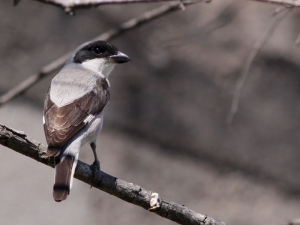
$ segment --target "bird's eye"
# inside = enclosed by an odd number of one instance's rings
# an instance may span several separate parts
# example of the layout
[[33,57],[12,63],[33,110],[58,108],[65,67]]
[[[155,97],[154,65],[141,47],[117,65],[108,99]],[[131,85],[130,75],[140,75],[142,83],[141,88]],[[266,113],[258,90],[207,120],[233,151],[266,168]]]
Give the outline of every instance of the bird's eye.
[[105,52],[105,50],[97,46],[93,48],[93,52],[98,55],[99,55]]

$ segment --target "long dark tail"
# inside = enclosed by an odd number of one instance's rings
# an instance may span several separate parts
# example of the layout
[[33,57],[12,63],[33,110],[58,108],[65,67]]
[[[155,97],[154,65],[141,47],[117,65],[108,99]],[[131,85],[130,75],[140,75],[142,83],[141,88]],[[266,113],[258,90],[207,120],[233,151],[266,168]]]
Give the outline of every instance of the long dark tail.
[[73,177],[77,163],[78,158],[78,154],[75,155],[71,152],[64,152],[64,153],[57,157],[55,159],[56,166],[55,167],[55,179],[53,189],[53,197],[55,201],[59,202],[65,200],[69,194],[72,186]]

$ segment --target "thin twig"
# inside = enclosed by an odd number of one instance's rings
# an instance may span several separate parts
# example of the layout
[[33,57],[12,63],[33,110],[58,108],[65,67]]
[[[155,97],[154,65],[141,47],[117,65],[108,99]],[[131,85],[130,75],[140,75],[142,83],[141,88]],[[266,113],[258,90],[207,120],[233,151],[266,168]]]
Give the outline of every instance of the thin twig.
[[[107,41],[112,39],[126,32],[163,16],[171,12],[175,11],[180,10],[180,3],[172,3],[162,6],[150,11],[148,11],[139,16],[132,19],[124,23],[118,28],[110,30],[94,38],[93,40],[103,40]],[[0,108],[4,104],[8,102],[26,91],[40,80],[49,75],[63,65],[72,53],[73,52],[69,52],[56,60],[52,62],[44,67],[38,72],[30,76],[24,81],[22,83],[11,89],[0,97]],[[190,2],[188,3],[184,3],[186,7],[197,2]]]
[[[273,33],[279,24],[292,8],[283,7],[286,9],[282,11],[281,10],[277,10],[276,14],[275,14],[273,19],[268,28],[265,32],[261,37],[261,38],[257,40],[250,52],[246,60],[245,64],[243,68],[240,76],[236,84],[233,98],[230,111],[228,115],[226,120],[227,124],[230,124],[236,114],[238,109],[241,91],[242,88],[246,80],[251,66],[255,58],[268,39]],[[281,16],[279,12],[283,12]]]
[[296,7],[300,7],[300,0],[251,0],[253,1],[257,1],[262,2],[275,4],[287,6]]
[[[74,10],[79,8],[94,7],[102,5],[111,4],[122,4],[141,3],[145,3],[162,2],[166,2],[177,1],[178,3],[178,0],[87,0],[67,0],[69,1],[61,0],[37,0],[37,1],[48,4],[54,5],[64,9],[65,12],[71,15],[75,14],[74,13]],[[190,2],[192,1],[190,0],[179,0],[182,2],[181,6],[184,6],[185,3]],[[191,0],[194,1],[203,1],[201,0]]]
[[[139,206],[151,212],[153,212],[161,216],[180,224],[191,225],[197,224],[204,225],[225,225],[225,223],[198,213],[184,206],[168,200],[161,197],[157,194],[143,188],[138,185],[127,182],[117,178],[98,170],[94,175],[90,166],[80,161],[79,160],[75,172],[75,178],[76,178],[94,187],[135,205]],[[46,147],[30,138],[23,132],[16,131],[10,128],[0,124],[0,144],[18,152],[46,165],[53,167],[53,158],[48,158],[46,155]],[[155,194],[156,198],[155,204],[153,204],[153,194]]]

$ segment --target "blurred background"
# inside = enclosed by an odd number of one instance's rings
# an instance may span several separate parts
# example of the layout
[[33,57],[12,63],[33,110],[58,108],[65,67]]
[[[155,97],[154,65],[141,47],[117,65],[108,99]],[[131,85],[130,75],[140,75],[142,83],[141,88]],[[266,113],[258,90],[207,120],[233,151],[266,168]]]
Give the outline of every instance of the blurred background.
[[[264,224],[286,225],[290,219],[300,217],[300,150],[300,104],[300,54],[295,42],[300,32],[300,11],[296,8],[287,15],[264,46],[252,64],[249,75],[241,92],[240,107],[231,124],[226,123],[236,83],[251,49],[270,25],[275,10],[278,6],[251,1],[231,0],[215,0],[208,4],[200,3],[168,15],[127,33],[111,41],[116,46],[131,57],[133,62],[117,67],[110,77],[111,89],[111,100],[105,111],[104,126],[98,140],[98,153],[103,171],[119,178],[159,193],[163,197],[184,205],[198,212],[231,224],[241,225]],[[0,93],[3,94],[49,63],[83,43],[131,18],[162,4],[107,5],[96,8],[77,10],[75,17],[68,16],[59,8],[34,1],[24,1],[16,7],[12,7],[12,1],[0,1]],[[52,200],[53,170],[11,150],[1,146],[0,224],[121,224],[170,225],[174,223],[107,194],[76,180],[68,200],[58,204]],[[0,123],[23,131],[35,140],[45,143],[42,121],[43,100],[54,73],[37,84],[23,95],[0,108]],[[81,150],[80,159],[90,165],[93,161],[93,155],[88,145]]]

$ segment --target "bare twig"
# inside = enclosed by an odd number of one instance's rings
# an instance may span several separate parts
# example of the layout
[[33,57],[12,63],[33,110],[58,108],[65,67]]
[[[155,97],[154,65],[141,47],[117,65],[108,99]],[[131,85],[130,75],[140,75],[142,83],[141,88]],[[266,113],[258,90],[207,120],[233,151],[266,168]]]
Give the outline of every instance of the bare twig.
[[[66,12],[72,15],[75,9],[79,8],[92,7],[108,4],[122,4],[141,3],[145,3],[162,2],[179,1],[177,0],[67,0],[69,1],[61,0],[37,0],[37,1],[48,4],[54,5],[63,8],[65,12]],[[184,3],[191,2],[191,0],[181,0],[183,7]],[[201,0],[192,0],[195,1],[203,1]]]
[[[192,225],[196,224],[207,225],[225,225],[225,223],[216,220],[212,218],[198,213],[184,206],[160,197],[158,194],[147,190],[135,184],[129,183],[98,170],[94,176],[92,169],[90,166],[80,161],[79,160],[75,172],[75,178],[76,178],[96,188],[106,192],[128,202],[143,208],[175,222],[186,225],[190,224]],[[46,165],[53,167],[53,158],[48,158],[46,155],[46,147],[30,138],[22,132],[16,131],[10,128],[0,124],[0,144],[18,152]]]
[[300,5],[300,0],[253,0],[251,1],[256,1],[268,3],[278,4],[281,5],[295,7],[299,7]]
[[[43,3],[51,4],[62,8],[68,13],[73,12],[74,9],[79,8],[88,7],[92,7],[107,4],[120,4],[141,3],[162,2],[173,1],[177,1],[175,0],[67,0],[69,1],[61,0],[36,0]],[[274,4],[289,6],[295,7],[299,7],[300,5],[300,0],[253,0],[251,1],[256,1]],[[212,0],[207,0],[204,2],[209,2]]]
[[[163,16],[171,12],[175,11],[180,10],[180,3],[170,3],[170,4],[162,6],[150,11],[145,12],[145,13],[122,24],[119,28],[113,29],[94,38],[93,40],[104,40],[108,41],[126,32]],[[43,78],[49,75],[63,65],[72,53],[73,52],[69,52],[44,67],[38,72],[28,77],[27,79],[17,86],[11,89],[0,97],[0,106],[1,106],[26,91],[35,84]],[[184,3],[185,7],[186,6],[190,5],[197,2],[191,2],[189,3]]]
[[[243,68],[240,76],[236,84],[233,98],[230,111],[227,117],[226,121],[229,125],[231,123],[238,109],[241,91],[242,88],[246,80],[251,66],[255,58],[261,49],[268,39],[273,33],[279,24],[282,20],[292,8],[290,8],[284,7],[284,10],[277,10],[276,14],[275,14],[273,19],[268,28],[265,32],[261,37],[261,38],[257,40],[250,52],[246,60],[245,64]],[[279,13],[283,12],[281,15]]]

